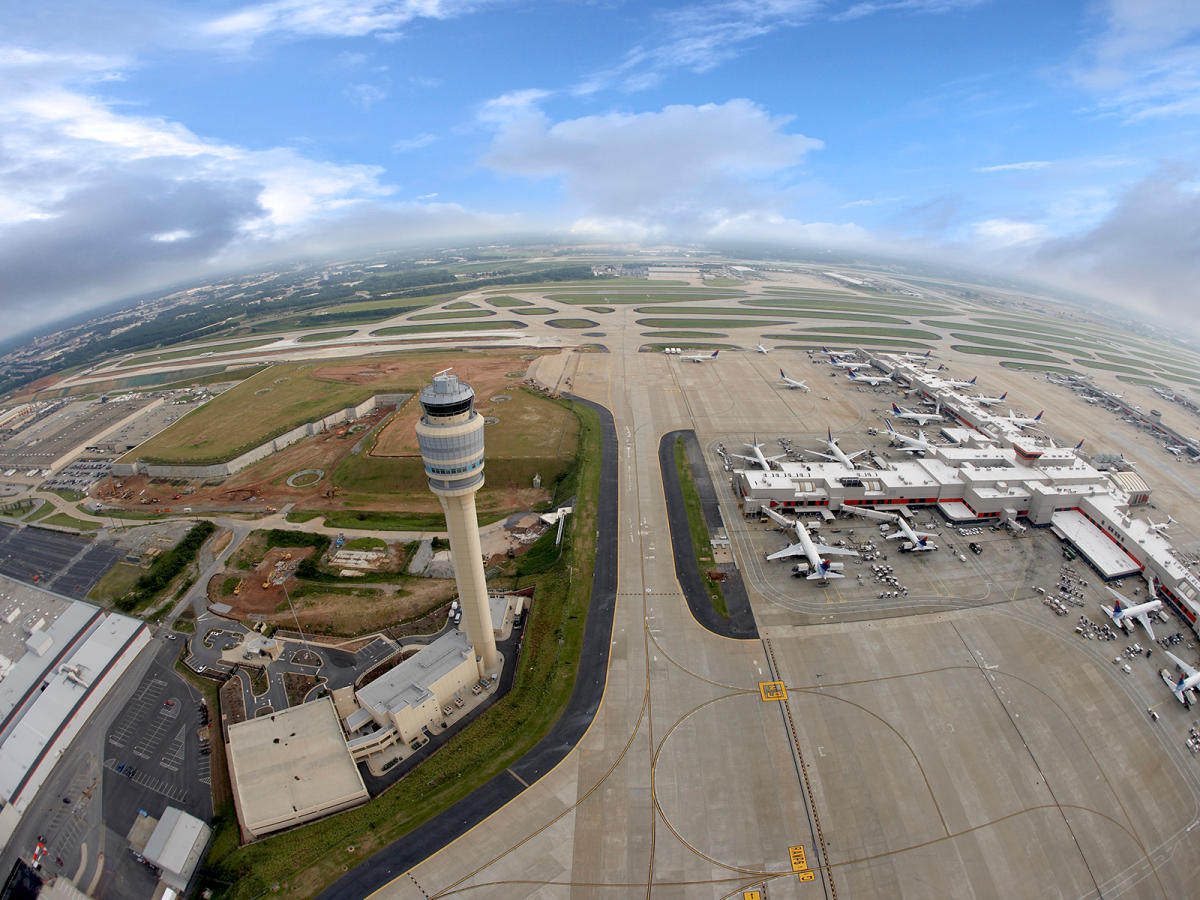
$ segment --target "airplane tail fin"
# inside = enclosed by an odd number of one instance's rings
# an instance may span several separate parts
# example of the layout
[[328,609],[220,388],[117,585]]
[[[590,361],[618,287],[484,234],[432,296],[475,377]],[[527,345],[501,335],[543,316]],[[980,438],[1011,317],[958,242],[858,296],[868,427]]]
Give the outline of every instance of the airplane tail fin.
[[901,411],[898,407],[896,403],[892,402],[892,408],[894,415],[900,415]]
[[781,378],[787,379],[785,378],[788,376],[786,376],[784,371],[781,367],[779,371]]
[[970,385],[975,385],[977,381],[977,376],[973,376],[973,378],[967,383]]
[[1034,417],[1034,421],[1037,422],[1041,420],[1044,413],[1044,410],[1042,410]]
[[1085,441],[1082,439],[1075,445],[1074,450],[1079,451]]
[[831,427],[827,427],[827,434],[828,442],[832,444],[833,440],[831,431]]
[[718,355],[720,351],[718,350],[714,350],[714,351],[710,358],[716,358]]
[[885,417],[885,424],[887,429],[890,433],[895,434],[895,431],[890,420]]
[[931,348],[924,354],[923,358],[930,358],[932,353],[932,352]]
[[1006,399],[1007,395],[1007,391],[1005,391],[998,400],[1003,401]]

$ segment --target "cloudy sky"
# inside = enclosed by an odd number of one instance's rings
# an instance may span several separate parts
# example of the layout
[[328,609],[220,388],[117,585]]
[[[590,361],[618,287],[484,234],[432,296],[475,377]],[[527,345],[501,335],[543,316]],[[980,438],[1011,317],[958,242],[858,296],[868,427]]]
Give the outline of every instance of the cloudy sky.
[[0,9],[0,301],[12,333],[157,284],[301,252],[549,229],[570,238],[657,241],[749,239],[886,252],[972,264],[1048,279],[1168,317],[1200,316],[1200,4],[1192,0],[1007,0],[715,0],[689,3],[601,0],[292,0],[195,2],[40,0]]

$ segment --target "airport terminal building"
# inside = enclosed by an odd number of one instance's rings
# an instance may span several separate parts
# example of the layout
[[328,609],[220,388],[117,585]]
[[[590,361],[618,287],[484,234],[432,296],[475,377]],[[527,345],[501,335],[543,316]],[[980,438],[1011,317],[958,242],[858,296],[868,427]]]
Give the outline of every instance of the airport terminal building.
[[1159,592],[1196,630],[1200,609],[1200,581],[1179,560],[1168,538],[1147,521],[1132,516],[1131,509],[1148,501],[1150,488],[1133,473],[1103,473],[1082,458],[1077,448],[1058,447],[1048,437],[1034,437],[1007,418],[992,415],[934,374],[893,356],[880,354],[873,362],[938,406],[947,420],[940,432],[950,443],[932,446],[923,458],[894,462],[877,462],[873,469],[832,462],[781,461],[775,470],[738,469],[731,480],[748,516],[769,508],[796,515],[817,514],[827,518],[846,507],[882,507],[905,516],[908,507],[935,507],[952,524],[999,522],[1019,530],[1027,524],[1049,528],[1074,547],[1107,581],[1137,573],[1156,581]]
[[117,614],[28,585],[0,578],[0,844],[4,844],[63,753],[151,638],[147,625],[137,619]]

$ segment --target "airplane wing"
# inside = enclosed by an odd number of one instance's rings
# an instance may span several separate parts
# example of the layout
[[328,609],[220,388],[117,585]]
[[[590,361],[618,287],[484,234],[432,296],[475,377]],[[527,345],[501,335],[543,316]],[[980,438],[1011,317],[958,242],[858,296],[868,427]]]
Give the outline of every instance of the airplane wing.
[[815,543],[815,547],[818,553],[822,555],[843,555],[858,556],[857,551]]
[[1198,670],[1177,657],[1170,652],[1163,650],[1180,669],[1184,671],[1189,678],[1198,674]]
[[1155,637],[1148,613],[1144,612],[1136,614],[1135,618],[1142,626],[1144,628],[1151,640],[1155,640]]
[[767,561],[797,556],[806,556],[805,550],[800,543],[790,545],[782,550],[780,550],[766,556]]
[[818,452],[819,451],[804,450],[804,452],[809,453],[813,455],[818,456],[831,461],[835,461],[835,457],[830,455]]

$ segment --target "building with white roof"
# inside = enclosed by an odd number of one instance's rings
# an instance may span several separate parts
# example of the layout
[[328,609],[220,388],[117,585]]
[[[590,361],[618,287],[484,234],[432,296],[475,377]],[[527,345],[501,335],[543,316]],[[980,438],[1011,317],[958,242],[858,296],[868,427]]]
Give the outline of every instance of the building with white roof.
[[97,607],[0,577],[0,752],[0,843],[4,842],[58,761],[101,702],[152,637],[139,619],[105,612]]
[[1130,479],[1127,473],[1102,473],[1079,455],[1079,448],[1058,447],[1050,438],[1024,431],[1007,417],[994,415],[952,389],[938,376],[884,353],[872,362],[917,389],[956,421],[946,427],[955,431],[956,446],[935,446],[925,458],[894,462],[881,470],[852,468],[837,462],[780,462],[778,470],[735,470],[734,487],[744,499],[744,511],[750,515],[768,507],[798,514],[813,512],[830,513],[847,506],[935,506],[947,520],[957,523],[993,520],[1012,524],[1021,518],[1036,526],[1052,528],[1059,537],[1072,543],[1106,580],[1141,573],[1196,630],[1200,607],[1200,581],[1180,562],[1169,540],[1148,522],[1131,517],[1130,508],[1148,502],[1151,488],[1139,477]]
[[184,892],[204,852],[212,830],[201,820],[177,808],[168,806],[164,811],[145,846],[141,856],[159,868],[161,881],[178,892]]

